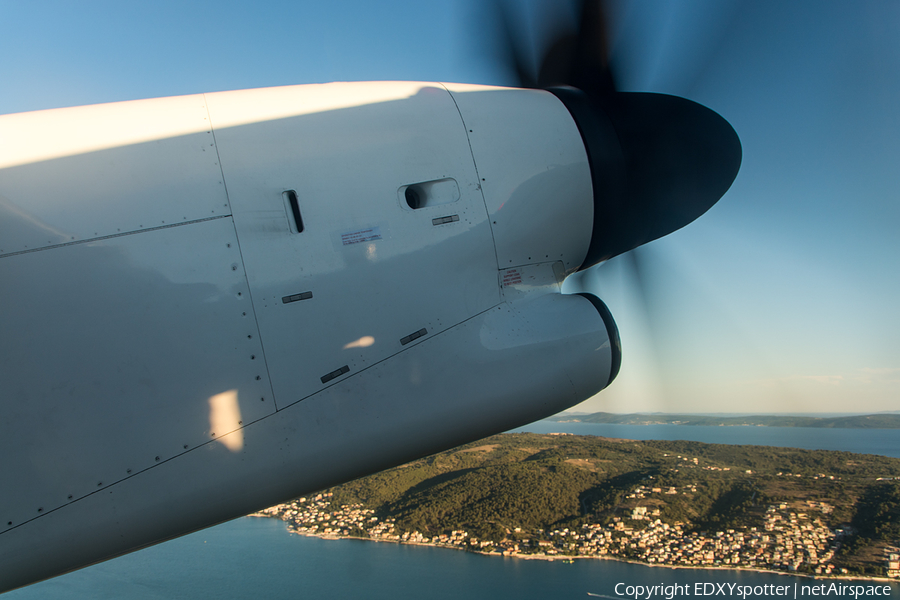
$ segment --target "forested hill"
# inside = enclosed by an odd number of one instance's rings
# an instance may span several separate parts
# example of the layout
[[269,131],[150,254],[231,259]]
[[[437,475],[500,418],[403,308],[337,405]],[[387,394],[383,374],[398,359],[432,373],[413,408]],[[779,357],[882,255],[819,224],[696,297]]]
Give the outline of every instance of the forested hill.
[[[827,564],[859,573],[882,573],[886,548],[900,540],[900,459],[843,452],[755,446],[720,445],[680,441],[632,441],[571,434],[501,434],[330,489],[332,506],[362,506],[391,527],[426,540],[463,531],[483,545],[487,539],[526,552],[538,551],[537,540],[555,540],[554,552],[587,552],[581,547],[560,545],[557,532],[614,531],[604,552],[643,561],[651,547],[626,541],[640,535],[640,529],[672,526],[666,535],[691,536],[696,544],[719,535],[745,535],[748,555],[732,559],[755,565],[786,563],[787,551],[776,549],[796,535],[814,536],[812,555],[798,560],[799,569]],[[669,550],[661,547],[651,550],[664,558]],[[802,542],[796,540],[791,551],[796,553]],[[363,529],[352,535],[369,535]]]
[[776,415],[755,415],[734,417],[684,414],[617,414],[601,412],[582,415],[563,414],[551,417],[547,420],[559,422],[569,422],[640,425],[670,424],[700,426],[755,426],[788,427],[841,428],[900,429],[900,414],[878,414],[835,417],[823,417]]

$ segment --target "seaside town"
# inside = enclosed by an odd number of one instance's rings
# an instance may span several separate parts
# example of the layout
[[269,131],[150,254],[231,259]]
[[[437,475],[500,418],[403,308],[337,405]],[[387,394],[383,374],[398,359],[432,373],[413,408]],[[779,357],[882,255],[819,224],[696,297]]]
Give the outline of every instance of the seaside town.
[[[627,560],[650,564],[702,568],[737,568],[797,572],[820,575],[847,575],[846,569],[836,567],[832,560],[848,532],[842,529],[831,530],[820,518],[834,509],[825,502],[805,501],[800,506],[783,503],[769,505],[762,523],[756,527],[710,532],[687,532],[685,522],[663,523],[659,517],[659,510],[645,506],[634,506],[628,516],[613,518],[610,524],[585,524],[576,530],[564,529],[526,531],[516,526],[507,530],[507,539],[497,542],[479,539],[460,529],[437,535],[427,535],[417,531],[401,532],[393,519],[382,520],[361,504],[333,507],[330,492],[271,507],[253,516],[277,517],[287,522],[289,530],[298,534],[330,538],[348,537],[455,548],[492,555],[569,560],[588,557]],[[884,549],[884,566],[887,577],[900,577],[900,548],[890,546]],[[628,497],[636,500],[657,494],[675,494],[690,490],[666,489],[638,485]]]

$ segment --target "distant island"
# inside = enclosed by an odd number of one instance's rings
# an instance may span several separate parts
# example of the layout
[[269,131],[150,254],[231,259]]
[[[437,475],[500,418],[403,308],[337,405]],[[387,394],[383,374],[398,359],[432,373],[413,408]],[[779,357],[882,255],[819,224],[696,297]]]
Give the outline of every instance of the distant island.
[[756,415],[732,417],[728,416],[677,414],[647,414],[643,413],[619,414],[599,412],[585,415],[566,414],[556,415],[546,420],[558,422],[573,422],[603,424],[648,425],[669,424],[699,426],[750,426],[874,429],[900,429],[900,414],[877,414],[834,417],[822,417],[779,415]]
[[346,537],[450,547],[488,554],[547,559],[606,558],[677,567],[758,569],[822,576],[899,577],[900,568],[900,459],[844,452],[673,441],[635,441],[566,434],[501,434],[256,513],[286,520],[294,533],[324,537]]

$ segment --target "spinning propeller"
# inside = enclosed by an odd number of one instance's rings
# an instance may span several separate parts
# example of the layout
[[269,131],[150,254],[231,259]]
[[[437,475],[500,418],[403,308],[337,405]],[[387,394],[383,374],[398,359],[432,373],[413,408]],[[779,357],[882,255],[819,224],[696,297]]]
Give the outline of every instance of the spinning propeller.
[[741,165],[741,142],[731,125],[715,112],[691,100],[664,94],[619,91],[609,58],[606,16],[599,1],[583,0],[576,29],[563,29],[552,34],[537,71],[528,65],[521,36],[516,37],[509,15],[499,6],[501,36],[508,50],[503,57],[509,70],[516,73],[521,87],[546,89],[558,96],[572,113],[585,142],[592,171],[595,210],[591,244],[582,270],[678,230],[708,211],[730,187]]
[[648,325],[652,326],[646,251],[641,246],[686,226],[710,209],[728,190],[740,169],[742,154],[740,139],[729,123],[714,111],[690,100],[665,94],[621,91],[610,56],[609,19],[603,3],[597,0],[581,0],[574,26],[554,28],[542,23],[544,44],[539,49],[515,27],[510,14],[499,1],[496,5],[496,38],[500,40],[499,64],[515,76],[520,87],[546,89],[559,97],[571,112],[581,132],[590,161],[594,194],[594,216],[592,238],[585,260],[570,287],[585,289],[591,272],[586,269],[627,252],[622,265],[635,283],[640,308]]

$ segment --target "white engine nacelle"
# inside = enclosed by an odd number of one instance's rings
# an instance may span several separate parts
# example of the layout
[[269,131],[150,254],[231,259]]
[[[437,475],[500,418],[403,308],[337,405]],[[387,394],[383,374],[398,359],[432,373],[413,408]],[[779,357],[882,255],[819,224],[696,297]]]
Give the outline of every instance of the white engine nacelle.
[[593,200],[590,167],[578,128],[561,102],[549,92],[421,83],[348,83],[228,92],[0,116],[0,376],[4,419],[0,420],[0,458],[6,483],[0,492],[0,590],[11,589],[236,517],[269,505],[544,417],[581,402],[609,384],[619,368],[619,340],[609,312],[597,298],[560,295],[559,283],[583,263],[592,236]]

